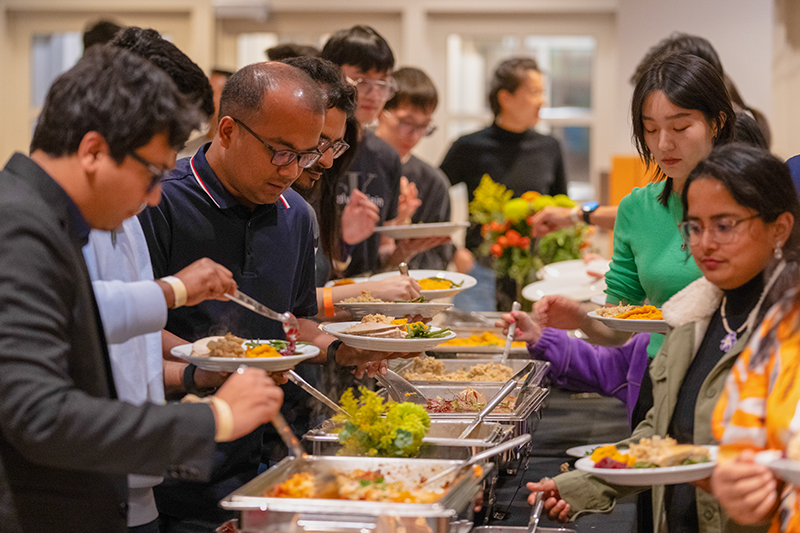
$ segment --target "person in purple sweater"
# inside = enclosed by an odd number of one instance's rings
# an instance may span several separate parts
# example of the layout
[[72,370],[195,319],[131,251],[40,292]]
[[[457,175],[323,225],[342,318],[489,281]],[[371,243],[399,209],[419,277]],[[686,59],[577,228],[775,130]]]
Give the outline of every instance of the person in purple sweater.
[[610,347],[596,346],[579,339],[569,338],[567,331],[550,328],[543,328],[533,320],[530,314],[520,311],[502,315],[496,326],[504,328],[504,336],[513,322],[516,327],[515,340],[527,342],[528,351],[532,358],[550,362],[549,376],[555,385],[570,390],[581,392],[594,392],[604,396],[617,398],[626,405],[629,423],[638,398],[642,378],[647,368],[648,356],[647,349],[650,339],[650,333],[636,334],[623,345]]

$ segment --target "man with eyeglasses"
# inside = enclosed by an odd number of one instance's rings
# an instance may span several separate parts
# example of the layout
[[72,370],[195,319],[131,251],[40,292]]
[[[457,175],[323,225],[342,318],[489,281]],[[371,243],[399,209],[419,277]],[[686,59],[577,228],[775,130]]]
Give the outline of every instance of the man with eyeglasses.
[[324,46],[320,56],[340,66],[348,79],[358,89],[358,105],[355,115],[360,127],[360,141],[353,162],[339,182],[336,193],[337,203],[346,207],[342,217],[377,211],[378,216],[373,224],[365,224],[350,231],[345,227],[342,237],[350,249],[350,257],[343,267],[343,275],[347,277],[368,272],[375,272],[396,267],[402,261],[408,262],[414,255],[442,243],[429,239],[409,239],[402,243],[382,248],[380,235],[373,233],[375,224],[406,224],[420,204],[415,187],[402,180],[401,162],[394,149],[366,128],[375,121],[386,103],[395,94],[396,86],[391,74],[394,63],[394,56],[386,40],[369,26],[355,26],[335,33]]
[[[140,215],[156,276],[175,271],[201,257],[207,257],[230,270],[240,290],[278,312],[290,311],[300,319],[300,338],[321,347],[320,363],[329,360],[350,366],[389,355],[354,351],[322,332],[307,318],[317,314],[314,268],[314,244],[310,214],[304,200],[289,188],[306,167],[313,167],[322,156],[319,143],[324,117],[323,99],[316,84],[304,72],[282,63],[259,63],[244,67],[229,79],[221,96],[218,128],[213,141],[199,149],[193,157],[180,160],[170,177],[164,181],[161,203]],[[255,476],[261,458],[262,438],[269,447],[276,441],[272,428],[264,428],[219,449],[210,484],[184,483],[170,479],[155,489],[163,533],[171,531],[211,531],[234,514],[218,508],[217,501]],[[166,330],[188,341],[229,331],[244,338],[283,339],[282,325],[242,308],[232,302],[206,301],[194,307],[170,310]],[[286,384],[284,416],[290,424],[303,422],[304,410],[293,408],[298,398]],[[282,458],[285,449],[273,448],[273,459]]]
[[[393,75],[397,88],[395,95],[385,104],[383,112],[378,116],[378,126],[375,133],[396,150],[401,159],[403,176],[416,186],[421,204],[412,217],[411,223],[423,223],[446,222],[450,221],[449,181],[443,172],[413,155],[411,151],[422,139],[431,135],[437,130],[432,118],[438,104],[438,93],[432,81],[421,69],[406,67],[395,71]],[[443,244],[416,255],[409,263],[409,268],[445,270],[452,259],[454,249],[451,244]]]

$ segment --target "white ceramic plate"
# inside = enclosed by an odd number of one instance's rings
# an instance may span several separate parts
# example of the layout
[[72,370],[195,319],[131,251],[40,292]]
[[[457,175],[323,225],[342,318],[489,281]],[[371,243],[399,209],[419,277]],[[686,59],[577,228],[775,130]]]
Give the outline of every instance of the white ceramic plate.
[[450,236],[459,230],[469,227],[469,222],[442,222],[438,223],[422,223],[406,225],[386,226],[375,227],[374,232],[395,239],[421,238]]
[[[686,483],[707,478],[711,475],[716,464],[717,446],[708,445],[711,462],[680,466],[653,468],[631,469],[603,469],[594,467],[594,463],[589,457],[583,457],[575,462],[576,469],[590,473],[604,480],[617,485],[636,486],[668,485]],[[621,453],[627,453],[627,450],[620,450]]]
[[567,454],[574,457],[581,458],[589,456],[596,448],[604,446],[613,445],[616,443],[602,443],[600,444],[595,444],[578,446],[572,447],[566,450]]
[[546,296],[555,295],[561,295],[579,301],[587,301],[597,295],[601,295],[605,298],[606,283],[604,279],[595,280],[587,275],[582,278],[571,278],[559,279],[555,278],[542,280],[529,284],[523,288],[522,293],[524,298],[531,301],[538,301]]
[[589,317],[596,319],[612,329],[622,331],[635,332],[667,333],[669,328],[668,324],[663,320],[648,320],[626,319],[608,318],[599,316],[593,311],[588,313]]
[[452,303],[437,303],[433,302],[411,303],[371,302],[349,303],[340,302],[333,305],[349,312],[352,317],[357,320],[361,320],[366,315],[379,313],[388,316],[399,318],[420,316],[423,318],[429,319],[441,312],[452,307]]
[[610,261],[603,259],[598,259],[585,263],[582,259],[572,260],[559,262],[546,265],[541,269],[542,279],[549,280],[578,278],[576,279],[591,278],[587,273],[588,271],[604,273],[609,269]]
[[[462,291],[470,288],[476,285],[477,281],[474,277],[456,272],[424,269],[409,270],[409,275],[413,278],[418,281],[422,279],[436,277],[447,279],[453,282],[462,285],[450,289],[434,290],[422,290],[420,294],[428,300],[451,297]],[[393,271],[374,275],[369,278],[370,281],[375,281],[398,275],[397,272]]]
[[[187,361],[202,369],[217,372],[234,372],[242,365],[261,369],[271,372],[279,372],[289,370],[304,360],[316,357],[320,351],[318,347],[306,344],[298,344],[295,355],[287,356],[260,358],[207,357],[205,356],[193,355],[193,344],[186,344],[172,348],[171,354]],[[270,341],[257,341],[265,344]]]
[[[403,352],[414,353],[421,352],[432,349],[439,344],[455,337],[455,333],[451,331],[448,335],[441,338],[429,339],[401,339],[381,338],[353,335],[342,333],[342,331],[353,325],[360,323],[358,322],[339,322],[322,325],[321,328],[324,332],[335,336],[345,344],[353,348],[383,352]],[[437,331],[443,328],[431,327],[431,331]]]
[[776,450],[767,450],[758,453],[755,458],[756,462],[768,467],[772,470],[775,476],[789,483],[800,484],[800,461],[791,460],[783,457],[783,452]]
[[[367,277],[354,277],[352,278],[348,278],[350,279],[355,283],[359,283],[364,282],[369,280],[369,278]],[[329,280],[331,281],[326,282],[325,287],[334,287],[335,285],[335,281],[333,280]]]

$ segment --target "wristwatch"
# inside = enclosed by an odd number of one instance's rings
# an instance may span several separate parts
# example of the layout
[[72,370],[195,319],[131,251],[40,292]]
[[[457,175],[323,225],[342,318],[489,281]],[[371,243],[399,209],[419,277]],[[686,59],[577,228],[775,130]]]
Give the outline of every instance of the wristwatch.
[[583,204],[581,208],[583,221],[587,224],[591,225],[590,218],[591,214],[598,209],[599,203],[595,201],[591,201],[593,202],[588,202]]

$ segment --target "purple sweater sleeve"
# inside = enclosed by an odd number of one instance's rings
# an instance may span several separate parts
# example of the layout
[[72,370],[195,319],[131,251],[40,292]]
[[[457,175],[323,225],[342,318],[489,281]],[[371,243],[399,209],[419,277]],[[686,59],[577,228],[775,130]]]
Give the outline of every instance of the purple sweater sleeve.
[[545,328],[539,341],[534,344],[528,343],[528,350],[532,358],[550,362],[551,366],[549,376],[557,386],[580,392],[593,392],[606,396],[615,397],[627,405],[629,417],[637,399],[640,383],[647,364],[647,348],[650,338],[649,334],[636,334],[626,344],[616,347],[595,346],[583,340],[569,337],[566,331],[549,328]]

